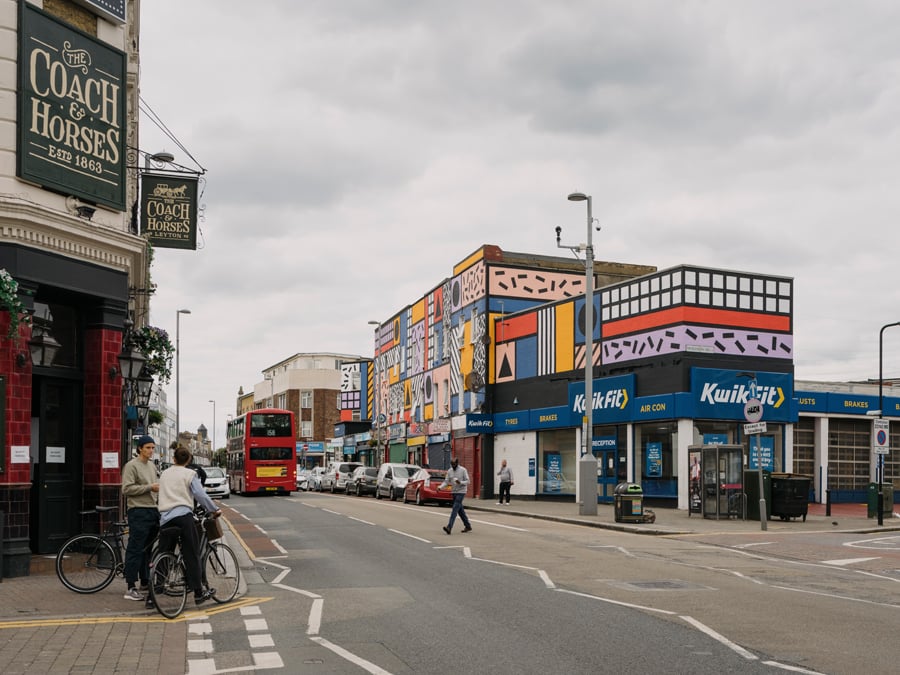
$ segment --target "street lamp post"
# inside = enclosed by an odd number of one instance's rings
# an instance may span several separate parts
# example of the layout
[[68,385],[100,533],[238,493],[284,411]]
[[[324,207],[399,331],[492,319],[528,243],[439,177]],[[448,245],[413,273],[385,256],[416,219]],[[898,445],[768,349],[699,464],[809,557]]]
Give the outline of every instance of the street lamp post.
[[176,389],[176,419],[175,440],[177,445],[180,435],[180,316],[183,314],[191,314],[190,309],[178,309],[176,315],[176,373],[175,377]]
[[[587,201],[587,240],[584,246],[585,260],[585,363],[584,383],[585,388],[582,453],[578,463],[578,475],[576,500],[580,502],[580,515],[597,515],[596,479],[597,461],[593,454],[593,426],[592,422],[593,410],[593,305],[594,283],[594,254],[592,242],[593,219],[592,214],[592,197],[583,193],[575,192],[568,195],[568,201]],[[561,228],[557,227],[557,246],[564,247],[559,243]]]
[[213,419],[212,440],[213,444],[211,452],[211,460],[215,456],[216,448],[216,401],[211,399],[207,402],[213,403]]
[[[900,322],[895,322],[883,326],[880,330],[879,335],[879,403],[878,418],[883,418],[883,412],[884,408],[883,403],[883,335],[885,330],[890,327],[900,326]],[[877,525],[883,526],[883,518],[884,496],[883,490],[884,470],[884,454],[879,453],[878,457],[877,478],[878,485],[877,508]],[[889,444],[890,434],[888,430],[888,446]]]

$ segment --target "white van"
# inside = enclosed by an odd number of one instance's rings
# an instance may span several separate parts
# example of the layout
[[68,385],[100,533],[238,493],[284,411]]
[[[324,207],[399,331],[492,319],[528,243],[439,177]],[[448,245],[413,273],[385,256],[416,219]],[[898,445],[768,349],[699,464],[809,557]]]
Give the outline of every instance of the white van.
[[384,497],[388,497],[392,500],[396,500],[403,495],[408,481],[421,467],[412,464],[387,462],[381,465],[379,469],[375,493],[376,500]]

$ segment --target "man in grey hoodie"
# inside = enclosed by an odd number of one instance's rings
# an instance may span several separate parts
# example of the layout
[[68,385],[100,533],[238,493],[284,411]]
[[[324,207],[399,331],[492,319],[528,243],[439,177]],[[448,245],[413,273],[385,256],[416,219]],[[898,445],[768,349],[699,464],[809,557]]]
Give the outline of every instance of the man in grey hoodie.
[[499,493],[499,500],[498,504],[504,504],[504,494],[505,496],[507,506],[510,501],[510,488],[514,481],[512,471],[507,465],[507,460],[503,459],[501,462],[501,467],[497,474],[500,478]]
[[464,525],[463,533],[470,532],[472,528],[463,505],[469,482],[469,476],[465,467],[460,467],[458,459],[454,457],[451,461],[451,468],[447,472],[444,480],[439,489],[443,490],[449,487],[452,491],[453,503],[448,525],[442,528],[449,536],[458,514]]

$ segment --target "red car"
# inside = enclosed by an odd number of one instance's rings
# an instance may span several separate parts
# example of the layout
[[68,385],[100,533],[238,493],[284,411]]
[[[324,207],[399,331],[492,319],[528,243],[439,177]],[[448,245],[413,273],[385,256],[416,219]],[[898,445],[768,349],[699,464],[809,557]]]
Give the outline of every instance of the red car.
[[423,468],[418,471],[409,479],[404,492],[404,503],[412,501],[421,506],[427,502],[446,503],[452,503],[453,499],[450,490],[442,491],[437,490],[444,480],[446,475],[446,470]]

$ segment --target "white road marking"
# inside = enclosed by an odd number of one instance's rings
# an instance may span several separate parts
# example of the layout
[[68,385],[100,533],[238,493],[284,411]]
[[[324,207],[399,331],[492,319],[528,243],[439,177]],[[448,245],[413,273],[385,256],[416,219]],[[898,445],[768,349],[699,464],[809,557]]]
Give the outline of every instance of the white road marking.
[[823,564],[838,566],[845,566],[879,559],[879,557],[866,557],[862,558],[840,559],[822,561]]
[[284,569],[271,583],[276,584],[281,582],[290,572],[292,570],[288,569]]
[[210,623],[206,622],[207,623],[193,623],[189,625],[188,629],[188,633],[192,635],[202,635],[207,634],[212,632],[212,628]]
[[616,550],[629,557],[635,557],[632,553],[623,547],[619,546],[611,545],[589,545],[588,548],[608,548]]
[[241,607],[239,611],[242,616],[255,615],[261,615],[262,611],[260,607],[256,605],[251,606],[247,606]]
[[287,550],[280,545],[275,539],[269,539],[272,543],[281,553],[286,554],[287,554]]
[[336,515],[345,515],[341,513],[330,509],[324,508],[320,509],[325,512],[330,513]]
[[802,673],[808,675],[824,675],[819,671],[815,671],[796,666],[793,666],[773,661],[761,661],[762,664],[788,671]]
[[372,522],[364,520],[363,519],[351,516],[348,516],[350,519],[364,524],[373,526],[376,525]]
[[546,587],[552,589],[556,589],[555,585],[552,581],[547,573],[543,570],[538,570],[539,575],[544,582]]
[[554,588],[555,591],[595,600],[609,604],[657,613],[666,615],[675,616],[676,612],[669,611],[647,606],[637,605],[637,604],[614,600],[590,594],[570,590],[566,589]]
[[421,542],[430,544],[432,542],[426,539],[395,529],[389,528],[388,527],[388,531],[410,538]]
[[188,675],[211,675],[218,672],[213,659],[188,659]]
[[900,536],[895,535],[893,536],[885,536],[869,539],[850,542],[844,542],[843,546],[855,548],[882,550],[896,550],[900,549]]
[[728,647],[747,660],[757,660],[758,657],[742,647],[724,637],[724,636],[689,616],[683,615],[679,617],[699,630],[715,640]]
[[261,619],[245,619],[245,628],[248,632],[253,631],[264,631],[268,630],[267,620],[263,618]]
[[[262,652],[260,653],[253,653],[253,659],[256,669],[276,669],[283,668],[284,664],[280,656],[277,652]],[[223,673],[230,671],[219,671]]]
[[744,549],[756,546],[763,546],[775,544],[777,542],[752,542],[754,543],[749,543],[737,545],[734,545],[733,548]]
[[283,584],[277,584],[273,583],[272,585],[279,588],[297,593],[313,599],[317,599],[321,598],[321,596],[312,592],[290,586]]
[[267,532],[261,527],[257,524],[254,524],[254,527],[260,532],[267,535]]
[[375,675],[390,675],[389,671],[384,670],[378,666],[366,660],[361,658],[342,648],[320,637],[309,638],[346,660]]
[[324,601],[322,598],[318,598],[313,601],[308,619],[307,635],[318,635],[321,627],[322,612],[324,605]]
[[248,636],[251,649],[267,647],[274,647],[274,642],[270,634],[257,634]]
[[189,639],[187,642],[187,651],[191,653],[211,653],[214,651],[213,647],[212,640],[208,639]]

